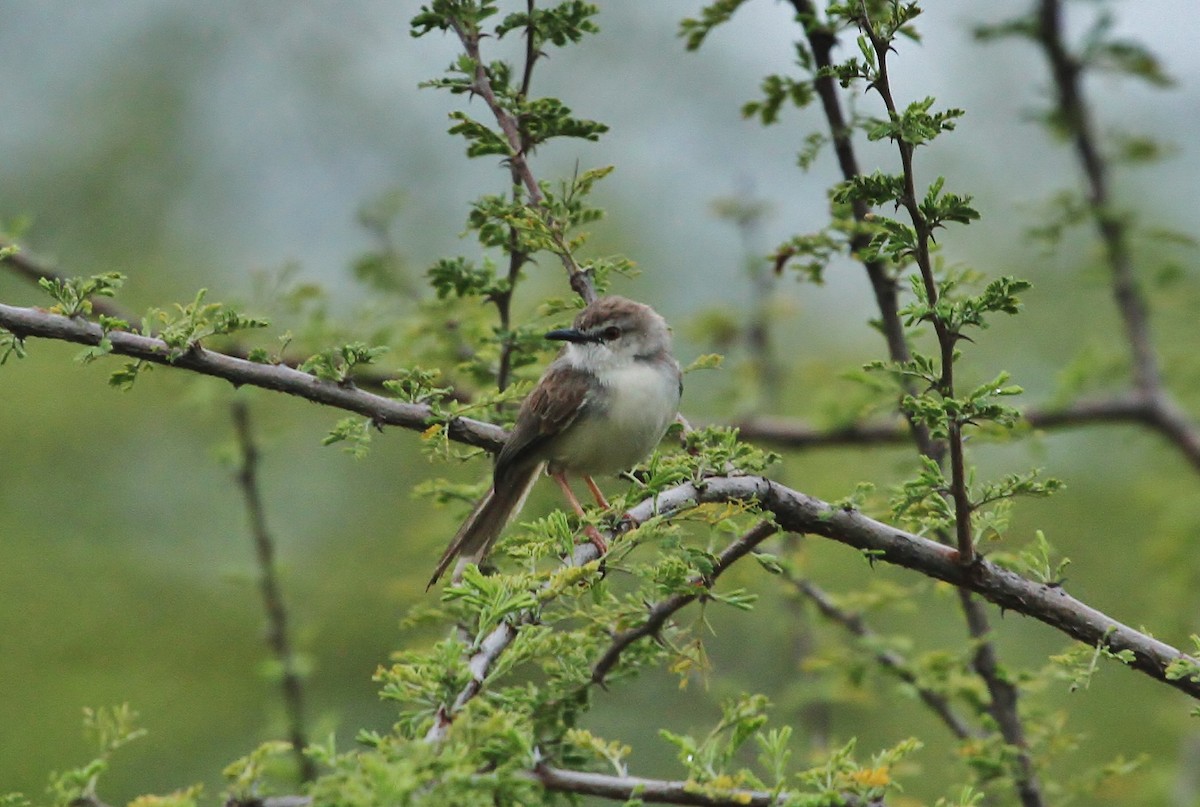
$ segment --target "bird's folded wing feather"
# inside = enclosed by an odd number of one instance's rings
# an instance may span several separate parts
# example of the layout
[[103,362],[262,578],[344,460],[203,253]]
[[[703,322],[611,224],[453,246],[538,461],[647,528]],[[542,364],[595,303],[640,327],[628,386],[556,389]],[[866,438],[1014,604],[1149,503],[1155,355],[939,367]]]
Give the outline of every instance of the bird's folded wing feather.
[[591,374],[567,364],[554,364],[548,369],[537,386],[524,401],[518,415],[512,434],[498,456],[495,469],[497,481],[512,469],[522,467],[530,462],[546,459],[538,453],[544,443],[565,431],[591,403],[594,395],[594,381]]

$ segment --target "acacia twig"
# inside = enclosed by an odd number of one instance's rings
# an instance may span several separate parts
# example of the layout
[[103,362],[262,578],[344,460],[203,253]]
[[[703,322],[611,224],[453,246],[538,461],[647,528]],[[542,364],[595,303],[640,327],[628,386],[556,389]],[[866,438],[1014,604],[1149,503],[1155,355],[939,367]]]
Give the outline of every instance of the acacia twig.
[[440,743],[445,737],[457,714],[480,692],[492,667],[515,639],[521,626],[533,621],[533,611],[525,611],[514,618],[500,623],[480,642],[468,660],[467,666],[471,676],[467,683],[458,693],[453,703],[440,705],[434,719],[424,738],[427,743]]
[[[0,265],[9,268],[19,276],[35,284],[43,279],[61,281],[66,281],[70,277],[43,260],[32,257],[23,249],[19,249],[0,259]],[[109,298],[94,295],[89,297],[94,313],[123,320],[131,325],[131,332],[138,332],[141,323],[138,316]],[[387,390],[385,383],[393,378],[388,374],[367,370],[357,369],[352,373],[354,382],[359,387],[381,393]],[[245,359],[250,355],[250,349],[244,345],[234,342],[223,344],[222,352],[230,356]],[[285,355],[281,357],[279,363],[296,369],[305,359]],[[446,397],[464,404],[470,398],[460,390],[450,390]],[[0,249],[19,246],[12,242],[0,239]]]
[[593,302],[597,296],[591,276],[580,268],[568,249],[561,224],[550,215],[543,192],[527,160],[527,145],[522,135],[520,123],[500,102],[496,95],[480,52],[479,42],[482,35],[478,30],[466,28],[456,20],[452,27],[474,65],[472,91],[483,99],[495,118],[509,146],[509,160],[514,177],[520,177],[532,206],[540,214],[555,245],[558,256],[567,272],[571,288],[587,303]]
[[[14,248],[12,252],[0,258],[0,265],[5,266],[23,278],[35,284],[43,279],[54,280],[66,280],[65,276],[53,269],[44,262],[28,254],[16,244],[5,239],[0,239],[0,249]],[[136,323],[136,318],[110,299],[93,295],[91,299],[93,311],[99,314],[124,320],[131,323]]]
[[[1017,706],[1019,694],[1015,685],[999,670],[987,615],[969,591],[959,588],[959,598],[975,648],[972,665],[989,690],[989,709],[1004,739],[1016,751],[1015,786],[1024,807],[1042,807],[1043,798]],[[903,190],[897,201],[906,210],[916,237],[916,245],[913,255],[930,309],[934,311],[940,294],[931,259],[932,226],[922,210],[917,194],[913,158],[915,145],[898,134],[893,136],[902,166]],[[968,493],[962,420],[950,415],[945,423],[950,469],[948,497],[953,503],[955,540],[959,560],[966,568],[972,568],[976,559],[972,521],[973,504]],[[879,35],[868,15],[866,4],[862,2],[857,24],[876,55],[877,72],[869,87],[879,94],[892,121],[901,120],[892,92],[888,72],[889,41]],[[930,318],[938,343],[940,373],[934,388],[945,400],[955,395],[954,367],[959,335],[940,315]]]
[[308,744],[306,733],[303,687],[290,642],[287,624],[287,613],[278,581],[274,558],[274,543],[268,528],[258,480],[259,452],[253,438],[247,403],[239,399],[232,404],[232,415],[242,460],[237,477],[245,502],[250,529],[254,542],[259,574],[259,585],[267,621],[266,637],[268,645],[280,668],[280,682],[288,726],[288,733],[294,752],[302,782],[314,781],[317,775],[316,763],[304,752]]
[[[833,148],[843,180],[850,181],[862,175],[851,139],[853,131],[843,111],[836,81],[831,70],[833,65],[832,50],[837,44],[837,39],[832,29],[821,21],[811,0],[791,0],[813,56],[815,70],[813,85],[828,123]],[[903,323],[900,317],[897,282],[881,259],[860,259],[868,276],[880,315],[880,328],[885,338],[890,359],[897,363],[906,363],[912,358]],[[851,201],[851,210],[857,226],[849,241],[851,255],[861,256],[871,239],[865,226],[872,212],[864,200],[856,198]],[[921,453],[940,462],[945,452],[945,446],[932,437],[927,426],[910,416],[907,420],[911,434]],[[900,380],[904,391],[910,394],[916,389],[908,378]]]
[[[510,380],[513,354],[516,346],[511,333],[511,306],[514,292],[521,270],[530,261],[531,255],[520,246],[520,232],[516,226],[510,224],[508,242],[509,264],[507,274],[507,283],[504,289],[496,292],[490,298],[497,308],[501,332],[505,335],[500,347],[497,374],[497,386],[501,392],[506,389]],[[525,31],[526,45],[519,96],[524,99],[528,97],[530,91],[534,64],[541,54],[534,44],[535,30],[534,0],[527,0],[528,23]],[[513,202],[519,202],[523,178],[517,161],[509,161]],[[529,134],[524,120],[518,115],[515,119],[520,154],[526,154],[530,146]]]

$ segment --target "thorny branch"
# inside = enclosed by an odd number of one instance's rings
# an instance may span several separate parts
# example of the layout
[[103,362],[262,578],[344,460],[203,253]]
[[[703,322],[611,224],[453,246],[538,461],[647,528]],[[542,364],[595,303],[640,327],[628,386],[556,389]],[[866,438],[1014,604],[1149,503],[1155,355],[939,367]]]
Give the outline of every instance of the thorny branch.
[[1036,582],[1000,567],[985,558],[978,558],[972,568],[964,568],[951,547],[904,531],[871,518],[855,510],[838,507],[760,476],[711,477],[696,483],[685,483],[644,501],[627,512],[633,523],[640,523],[655,514],[669,515],[703,503],[733,502],[752,503],[769,514],[782,531],[823,536],[863,552],[869,559],[897,565],[976,593],[1003,609],[1032,617],[1090,646],[1102,645],[1115,653],[1126,648],[1134,654],[1130,666],[1195,698],[1200,698],[1200,680],[1168,678],[1167,666],[1175,661],[1192,659],[1178,649],[1126,625],[1070,596],[1061,586]]
[[[817,69],[813,83],[828,123],[833,147],[843,179],[849,181],[861,175],[852,140],[853,131],[843,112],[835,78],[830,70],[833,64],[832,51],[838,42],[833,30],[821,22],[811,0],[791,0],[803,29]],[[881,259],[863,260],[880,313],[880,325],[886,341],[890,360],[899,363],[909,362],[912,358],[899,309],[897,282]],[[857,198],[851,202],[852,214],[858,226],[849,243],[852,254],[861,255],[870,241],[865,225],[871,212],[865,201]],[[945,447],[933,439],[925,425],[909,417],[909,429],[921,453],[940,461],[944,453]],[[913,392],[911,381],[904,380],[905,392]]]
[[[1129,649],[1133,657],[1128,666],[1200,700],[1200,678],[1168,676],[1167,668],[1175,661],[1196,661],[1174,647],[1130,627],[1067,594],[1061,586],[1032,581],[980,557],[971,568],[964,568],[952,547],[898,529],[853,510],[841,508],[759,476],[710,477],[699,483],[684,483],[643,501],[626,512],[627,523],[637,525],[656,515],[669,516],[703,503],[752,503],[770,515],[780,531],[823,536],[863,552],[869,559],[898,565],[982,596],[1003,609],[1027,615],[1089,646],[1100,645],[1114,653]],[[452,708],[443,708],[426,738],[430,742],[443,738],[456,713],[480,691],[489,671],[514,639],[523,622],[501,624],[483,639],[469,661],[473,680],[459,693]],[[599,558],[591,542],[578,545],[571,563],[580,565]],[[606,654],[623,650],[630,642],[618,638]],[[654,632],[648,630],[632,636],[632,641]],[[726,554],[748,537],[749,533],[726,550]],[[976,611],[982,605],[974,600]]]
[[[0,266],[6,266],[25,279],[36,284],[42,279],[64,281],[69,277],[47,263],[32,256],[22,249],[17,249],[12,253],[0,258]],[[123,320],[131,324],[131,329],[136,332],[139,326],[139,317],[107,298],[93,295],[90,299],[93,312]],[[389,376],[356,368],[352,377],[356,385],[375,392],[382,392],[386,389],[384,382],[389,380]],[[222,346],[224,354],[245,360],[249,355],[249,349],[243,345],[226,343]],[[279,363],[295,369],[304,360],[290,356],[284,356]],[[452,390],[448,396],[459,402],[465,402],[466,398],[461,391]],[[16,243],[0,238],[0,249],[7,247],[17,247]]]
[[[820,19],[811,0],[791,0],[804,31],[817,68],[814,86],[828,120],[835,153],[844,178],[848,181],[860,175],[851,140],[852,128],[846,123],[832,71],[832,49],[836,43],[835,31]],[[995,674],[994,654],[986,637],[991,632],[980,604],[964,592],[960,599],[969,630],[982,652],[977,653],[976,670],[988,687],[994,710],[1013,704],[1013,712],[997,720],[1007,741],[1018,748],[1020,769],[1018,788],[1027,807],[1041,803],[1027,787],[1033,780],[1033,773],[1015,707],[1016,691],[1009,682]],[[933,440],[927,428],[909,418],[909,428],[920,452],[942,465],[949,447],[953,498],[955,505],[956,537],[962,561],[969,563],[974,553],[970,522],[970,504],[966,489],[961,426],[951,419],[946,443]],[[898,311],[896,282],[881,261],[864,262],[881,314],[880,324],[888,344],[890,358],[897,363],[912,359]],[[901,201],[909,212],[918,240],[916,259],[931,306],[938,296],[929,259],[929,230],[916,199],[911,145],[897,138],[905,182],[905,197]],[[897,115],[887,80],[887,47],[873,31],[863,10],[861,25],[876,52],[880,75],[873,86],[884,100],[890,115]],[[933,321],[941,350],[941,391],[949,396],[953,390],[953,358],[955,339],[939,320]],[[861,226],[870,212],[864,201],[856,200],[851,208],[855,219]],[[868,240],[864,229],[851,242],[852,251],[859,253]]]
[[[969,631],[976,644],[972,666],[986,685],[990,696],[989,709],[1004,739],[1016,752],[1015,786],[1024,807],[1040,807],[1044,802],[1018,709],[1019,694],[1016,686],[1000,671],[987,615],[965,588],[959,588],[958,593]],[[954,505],[955,537],[961,563],[970,568],[976,559],[972,521],[973,506],[968,492],[962,423],[957,416],[947,416],[946,423],[950,468],[950,496]],[[904,189],[899,201],[907,211],[917,239],[914,256],[931,310],[937,305],[939,293],[930,254],[931,226],[921,209],[917,194],[913,161],[914,145],[902,137],[893,136],[901,160]],[[901,119],[891,91],[888,73],[889,42],[880,37],[869,18],[864,3],[859,20],[859,27],[870,42],[876,56],[878,72],[871,86],[883,100],[889,116],[894,121]],[[954,363],[959,336],[940,315],[931,318],[940,351],[940,377],[936,388],[945,399],[955,395]]]
[[[510,225],[508,242],[509,262],[506,289],[496,292],[491,298],[497,309],[501,332],[505,334],[499,357],[497,375],[497,386],[502,391],[506,389],[509,383],[515,343],[511,334],[511,305],[516,284],[522,269],[532,257],[520,245],[519,233],[516,227]],[[526,46],[519,96],[523,99],[528,97],[531,85],[533,67],[540,54],[535,44],[535,33],[533,19],[534,0],[527,0],[527,12],[529,19],[525,34]],[[513,160],[509,165],[511,176],[513,200],[519,201],[523,177],[517,161]],[[530,139],[524,121],[517,117],[516,124],[519,144],[518,153],[523,155],[528,152]]]

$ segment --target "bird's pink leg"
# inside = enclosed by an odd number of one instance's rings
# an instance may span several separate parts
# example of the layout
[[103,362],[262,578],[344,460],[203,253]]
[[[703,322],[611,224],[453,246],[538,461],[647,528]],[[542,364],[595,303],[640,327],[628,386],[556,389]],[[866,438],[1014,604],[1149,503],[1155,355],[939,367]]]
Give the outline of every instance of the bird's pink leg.
[[[559,486],[571,505],[576,514],[582,519],[585,515],[583,508],[575,496],[563,474],[552,474],[552,477]],[[607,544],[601,533],[591,524],[584,526],[585,533],[591,542],[602,555],[607,552]],[[589,477],[585,477],[594,493],[599,493]]]
[[599,506],[604,510],[610,509],[610,505],[605,497],[592,478],[585,475],[583,478],[585,482],[596,501]]

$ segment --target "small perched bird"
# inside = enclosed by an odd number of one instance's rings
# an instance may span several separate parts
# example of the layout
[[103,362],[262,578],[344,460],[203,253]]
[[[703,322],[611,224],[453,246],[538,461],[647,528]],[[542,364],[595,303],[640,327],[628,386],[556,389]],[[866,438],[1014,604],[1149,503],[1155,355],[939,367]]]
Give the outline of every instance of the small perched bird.
[[[566,343],[519,410],[513,431],[496,459],[492,486],[460,527],[438,564],[428,586],[432,586],[456,558],[461,558],[455,572],[456,578],[467,563],[481,561],[508,522],[516,515],[543,469],[557,482],[578,516],[585,513],[567,483],[566,474],[581,475],[600,507],[609,506],[591,476],[625,471],[651,453],[677,415],[682,389],[682,372],[671,352],[671,332],[665,320],[649,306],[618,296],[605,296],[593,302],[580,312],[571,328],[550,331],[545,338]],[[608,548],[599,532],[589,525],[587,535],[602,553]]]

